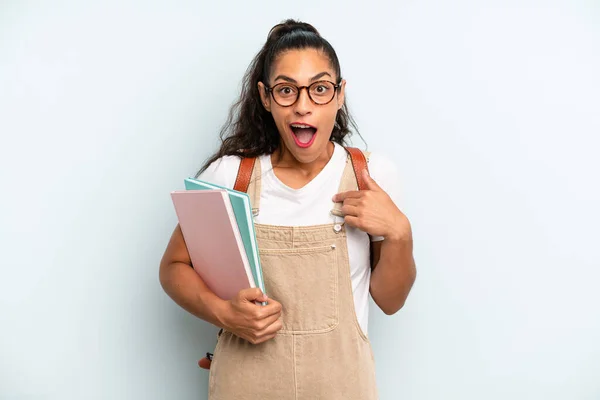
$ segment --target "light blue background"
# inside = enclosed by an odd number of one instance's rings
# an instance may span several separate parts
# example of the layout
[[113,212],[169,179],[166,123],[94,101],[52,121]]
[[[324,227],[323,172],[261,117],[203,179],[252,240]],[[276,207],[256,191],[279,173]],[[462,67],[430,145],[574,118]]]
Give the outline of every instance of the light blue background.
[[179,309],[160,289],[157,267],[176,219],[168,193],[182,186],[216,147],[217,133],[239,89],[240,78],[272,25],[289,16],[305,19],[316,26],[339,52],[351,107],[371,150],[393,155],[401,171],[402,207],[413,223],[419,277],[405,308],[390,318],[373,308],[370,326],[382,399],[439,400],[590,400],[600,398],[600,256],[598,252],[600,145],[600,3],[596,1],[482,1],[322,2],[144,1],[0,1],[0,308],[0,399],[205,399],[207,373],[195,367],[197,359],[214,345],[214,329]]

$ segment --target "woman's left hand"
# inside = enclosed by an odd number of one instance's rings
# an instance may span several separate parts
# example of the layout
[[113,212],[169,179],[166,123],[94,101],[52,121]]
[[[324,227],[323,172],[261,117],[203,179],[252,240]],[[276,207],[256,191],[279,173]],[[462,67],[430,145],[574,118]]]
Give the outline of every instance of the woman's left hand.
[[366,169],[362,171],[367,190],[348,191],[336,194],[333,198],[333,202],[343,202],[342,211],[345,216],[345,222],[349,225],[357,228],[373,236],[382,236],[386,239],[397,241],[404,240],[412,240],[412,233],[410,223],[407,217],[399,210],[390,197],[370,176]]

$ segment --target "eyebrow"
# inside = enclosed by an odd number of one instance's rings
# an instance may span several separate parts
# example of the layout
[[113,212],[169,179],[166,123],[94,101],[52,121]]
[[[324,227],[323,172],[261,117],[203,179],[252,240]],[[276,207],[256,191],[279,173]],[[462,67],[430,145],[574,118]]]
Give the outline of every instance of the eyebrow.
[[[297,84],[298,82],[292,78],[285,75],[279,75],[274,79],[274,83],[275,82],[279,80],[283,80],[292,83]],[[329,76],[331,78],[333,77],[327,72],[321,72],[310,79],[310,82],[313,82],[325,76]]]

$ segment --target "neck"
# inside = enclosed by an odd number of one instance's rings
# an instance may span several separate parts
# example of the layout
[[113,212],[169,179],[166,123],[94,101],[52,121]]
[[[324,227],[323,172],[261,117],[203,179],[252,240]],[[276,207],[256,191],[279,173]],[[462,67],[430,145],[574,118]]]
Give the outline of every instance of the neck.
[[335,146],[333,142],[328,142],[324,149],[315,160],[309,163],[303,163],[298,161],[285,145],[282,140],[280,147],[271,155],[271,160],[274,168],[292,168],[300,171],[303,175],[310,176],[318,174],[330,160],[333,154]]

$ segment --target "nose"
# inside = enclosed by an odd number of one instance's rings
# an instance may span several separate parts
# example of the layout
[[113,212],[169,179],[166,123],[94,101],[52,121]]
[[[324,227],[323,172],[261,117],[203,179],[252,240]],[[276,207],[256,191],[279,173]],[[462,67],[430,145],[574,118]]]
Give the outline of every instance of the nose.
[[299,115],[306,115],[311,113],[312,108],[313,104],[309,97],[308,88],[304,87],[305,88],[301,88],[298,94],[298,98],[294,106],[294,111]]

